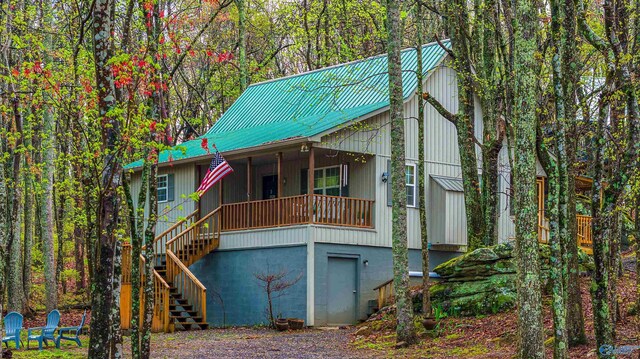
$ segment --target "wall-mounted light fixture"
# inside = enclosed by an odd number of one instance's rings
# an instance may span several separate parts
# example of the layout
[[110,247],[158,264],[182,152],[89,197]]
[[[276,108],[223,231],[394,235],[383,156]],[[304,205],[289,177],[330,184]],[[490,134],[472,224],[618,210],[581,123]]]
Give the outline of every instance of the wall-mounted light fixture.
[[364,261],[363,259],[363,264],[365,267],[368,266],[369,262],[366,258]]
[[301,145],[301,147],[300,152],[304,153],[309,152],[309,148],[307,144],[305,143]]
[[381,178],[383,183],[386,183],[388,181],[389,177],[389,173],[387,172],[383,172]]

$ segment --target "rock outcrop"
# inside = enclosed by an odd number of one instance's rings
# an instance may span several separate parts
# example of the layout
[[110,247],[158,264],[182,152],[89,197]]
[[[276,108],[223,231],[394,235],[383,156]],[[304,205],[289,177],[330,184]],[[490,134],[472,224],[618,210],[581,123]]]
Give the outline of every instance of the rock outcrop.
[[[512,241],[491,247],[481,248],[450,260],[436,267],[433,271],[441,276],[442,280],[432,285],[430,291],[433,305],[452,315],[467,316],[500,312],[516,306],[516,264],[513,257],[514,245]],[[550,249],[548,245],[540,244],[541,283],[545,289],[549,287]],[[588,271],[593,269],[593,260],[581,251],[579,259],[581,271]]]

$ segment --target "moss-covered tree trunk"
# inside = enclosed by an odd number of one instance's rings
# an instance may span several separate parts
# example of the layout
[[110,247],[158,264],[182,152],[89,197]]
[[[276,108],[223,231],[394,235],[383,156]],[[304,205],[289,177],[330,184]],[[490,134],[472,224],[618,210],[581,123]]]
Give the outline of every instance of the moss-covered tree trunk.
[[567,235],[561,238],[563,245],[563,249],[566,260],[565,287],[567,314],[567,328],[568,344],[572,346],[584,344],[586,340],[578,266],[578,256],[575,178],[577,174],[575,169],[577,144],[576,124],[577,118],[577,85],[579,81],[579,72],[577,40],[577,8],[575,0],[564,0],[562,7],[564,14],[562,25],[562,42],[563,50],[561,54],[562,85],[564,94],[565,117],[566,159],[565,163],[567,167],[566,176],[566,227]]
[[422,285],[423,300],[422,303],[422,313],[425,318],[430,317],[432,312],[431,305],[429,287],[429,249],[426,212],[426,191],[425,180],[427,175],[425,167],[425,128],[424,105],[421,94],[424,92],[423,87],[423,63],[422,46],[424,42],[424,38],[422,4],[416,1],[415,10],[416,36],[417,66],[417,90],[416,97],[418,105],[418,177],[418,192],[419,196],[418,200],[419,212],[422,265],[423,280]]
[[130,189],[129,182],[126,178],[123,181],[123,186],[125,198],[128,208],[129,231],[131,242],[131,289],[132,306],[131,331],[131,352],[132,358],[136,359],[140,358],[140,327],[141,319],[140,314],[141,305],[140,301],[141,285],[140,257],[143,245],[142,241],[143,237],[144,223],[144,210],[147,198],[147,188],[150,166],[147,160],[149,151],[145,151],[143,168],[141,173],[141,187],[138,196],[137,206],[135,207]]
[[566,324],[566,303],[565,280],[567,276],[566,265],[566,257],[563,244],[568,235],[567,226],[567,213],[568,168],[565,139],[565,128],[566,122],[564,84],[561,57],[565,50],[562,25],[565,14],[558,0],[552,0],[551,5],[551,36],[553,47],[551,63],[553,77],[552,82],[555,107],[555,120],[554,127],[556,136],[555,147],[556,160],[551,159],[552,165],[546,168],[549,180],[549,200],[550,230],[551,260],[550,277],[552,284],[552,308],[554,328],[554,359],[568,358],[568,346]]
[[391,175],[392,197],[392,244],[393,266],[393,284],[396,297],[396,307],[397,325],[396,330],[398,343],[413,344],[416,340],[415,329],[413,325],[413,311],[412,304],[409,298],[408,247],[406,205],[407,201],[405,177],[406,170],[405,157],[405,146],[402,75],[400,52],[402,44],[402,31],[400,23],[400,0],[388,0],[387,4],[388,60],[389,86],[391,133]]
[[[45,304],[47,312],[51,311],[57,307],[57,284],[55,275],[56,271],[54,253],[54,236],[53,232],[54,222],[53,196],[54,174],[55,166],[54,162],[55,150],[55,122],[53,106],[53,100],[51,94],[47,94],[49,105],[44,108],[41,148],[42,167],[40,177],[40,183],[42,191],[39,197],[40,216],[40,233],[43,243],[44,268],[45,290]],[[45,64],[50,65],[52,59],[51,55],[53,48],[53,42],[52,35],[49,31],[45,37]],[[45,6],[47,7],[43,16],[43,23],[50,24],[52,20],[51,8],[53,5],[48,1]]]
[[109,321],[111,325],[111,331],[113,334],[113,339],[110,344],[111,346],[111,359],[119,359],[123,358],[122,332],[121,327],[121,321],[120,312],[121,314],[120,304],[122,273],[122,241],[118,238],[115,244],[113,266],[113,300],[114,304],[110,309],[110,316]]
[[[603,191],[603,207],[600,206],[604,175],[602,162],[603,162],[606,140],[604,136],[608,112],[607,92],[603,91],[600,99],[598,119],[595,136],[597,150],[594,161],[594,186],[592,192],[592,206],[591,211],[593,219],[592,224],[593,250],[595,269],[591,288],[592,292],[594,323],[596,342],[598,348],[604,345],[611,345],[613,337],[613,332],[610,321],[610,309],[608,293],[609,287],[610,249],[610,226],[612,221],[610,212],[614,210],[614,205],[611,191]],[[608,357],[600,353],[598,354],[602,357]]]
[[[33,175],[31,167],[32,159],[25,161],[25,166],[22,179],[24,191],[24,235],[22,273],[22,283],[25,302],[25,308],[29,307],[30,296],[31,292],[31,280],[32,250],[34,243],[34,190]],[[30,119],[25,118],[24,125],[24,142],[26,155],[29,159],[31,152],[32,142],[31,123]]]
[[8,227],[8,252],[7,275],[7,289],[8,293],[7,302],[7,310],[12,311],[23,312],[24,308],[24,296],[22,282],[22,220],[24,203],[22,199],[23,190],[21,183],[22,175],[21,171],[22,163],[22,138],[23,134],[22,125],[23,120],[18,98],[14,96],[12,103],[11,119],[8,131],[16,136],[16,140],[9,150],[8,172],[10,181],[8,181],[9,220]]
[[122,168],[121,159],[118,153],[118,146],[120,138],[120,127],[119,120],[113,112],[117,104],[114,82],[113,72],[108,62],[114,55],[113,43],[115,2],[111,0],[96,0],[92,12],[92,23],[93,48],[97,94],[97,105],[98,117],[102,124],[102,140],[104,153],[102,175],[100,181],[101,187],[97,215],[97,241],[92,258],[95,267],[92,276],[92,319],[90,325],[90,339],[88,357],[98,359],[109,358],[113,334],[111,330],[110,315],[111,308],[120,303],[113,303],[113,264],[118,224],[119,202],[118,190],[121,180]]
[[536,175],[535,140],[536,132],[536,84],[538,75],[536,59],[537,49],[536,34],[538,30],[538,9],[533,2],[526,0],[517,0],[515,4],[514,21],[513,52],[514,106],[513,130],[515,147],[513,168],[515,196],[516,249],[518,308],[518,326],[519,336],[518,355],[523,358],[544,358],[545,354],[543,330],[538,243],[537,226]]

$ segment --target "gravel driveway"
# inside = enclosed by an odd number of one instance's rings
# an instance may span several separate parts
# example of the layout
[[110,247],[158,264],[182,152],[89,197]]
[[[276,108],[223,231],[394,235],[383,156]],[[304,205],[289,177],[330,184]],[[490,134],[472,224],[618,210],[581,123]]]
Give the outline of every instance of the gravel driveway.
[[348,341],[353,329],[309,329],[282,333],[263,328],[235,328],[231,329],[213,329],[202,331],[178,332],[171,334],[155,334],[152,341],[152,358],[158,358],[367,358],[369,354],[364,351],[356,351],[348,346]]

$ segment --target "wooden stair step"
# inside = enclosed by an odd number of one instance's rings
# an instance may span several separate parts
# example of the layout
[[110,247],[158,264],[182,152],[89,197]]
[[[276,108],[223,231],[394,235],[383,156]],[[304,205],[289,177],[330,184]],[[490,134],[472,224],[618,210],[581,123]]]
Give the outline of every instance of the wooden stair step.
[[170,311],[171,315],[176,316],[180,316],[181,313],[186,313],[189,317],[193,317],[198,314],[198,312],[194,310],[188,310],[174,309],[170,309]]
[[170,311],[177,310],[177,307],[182,307],[184,310],[189,311],[193,309],[193,305],[189,304],[170,304],[169,307]]

